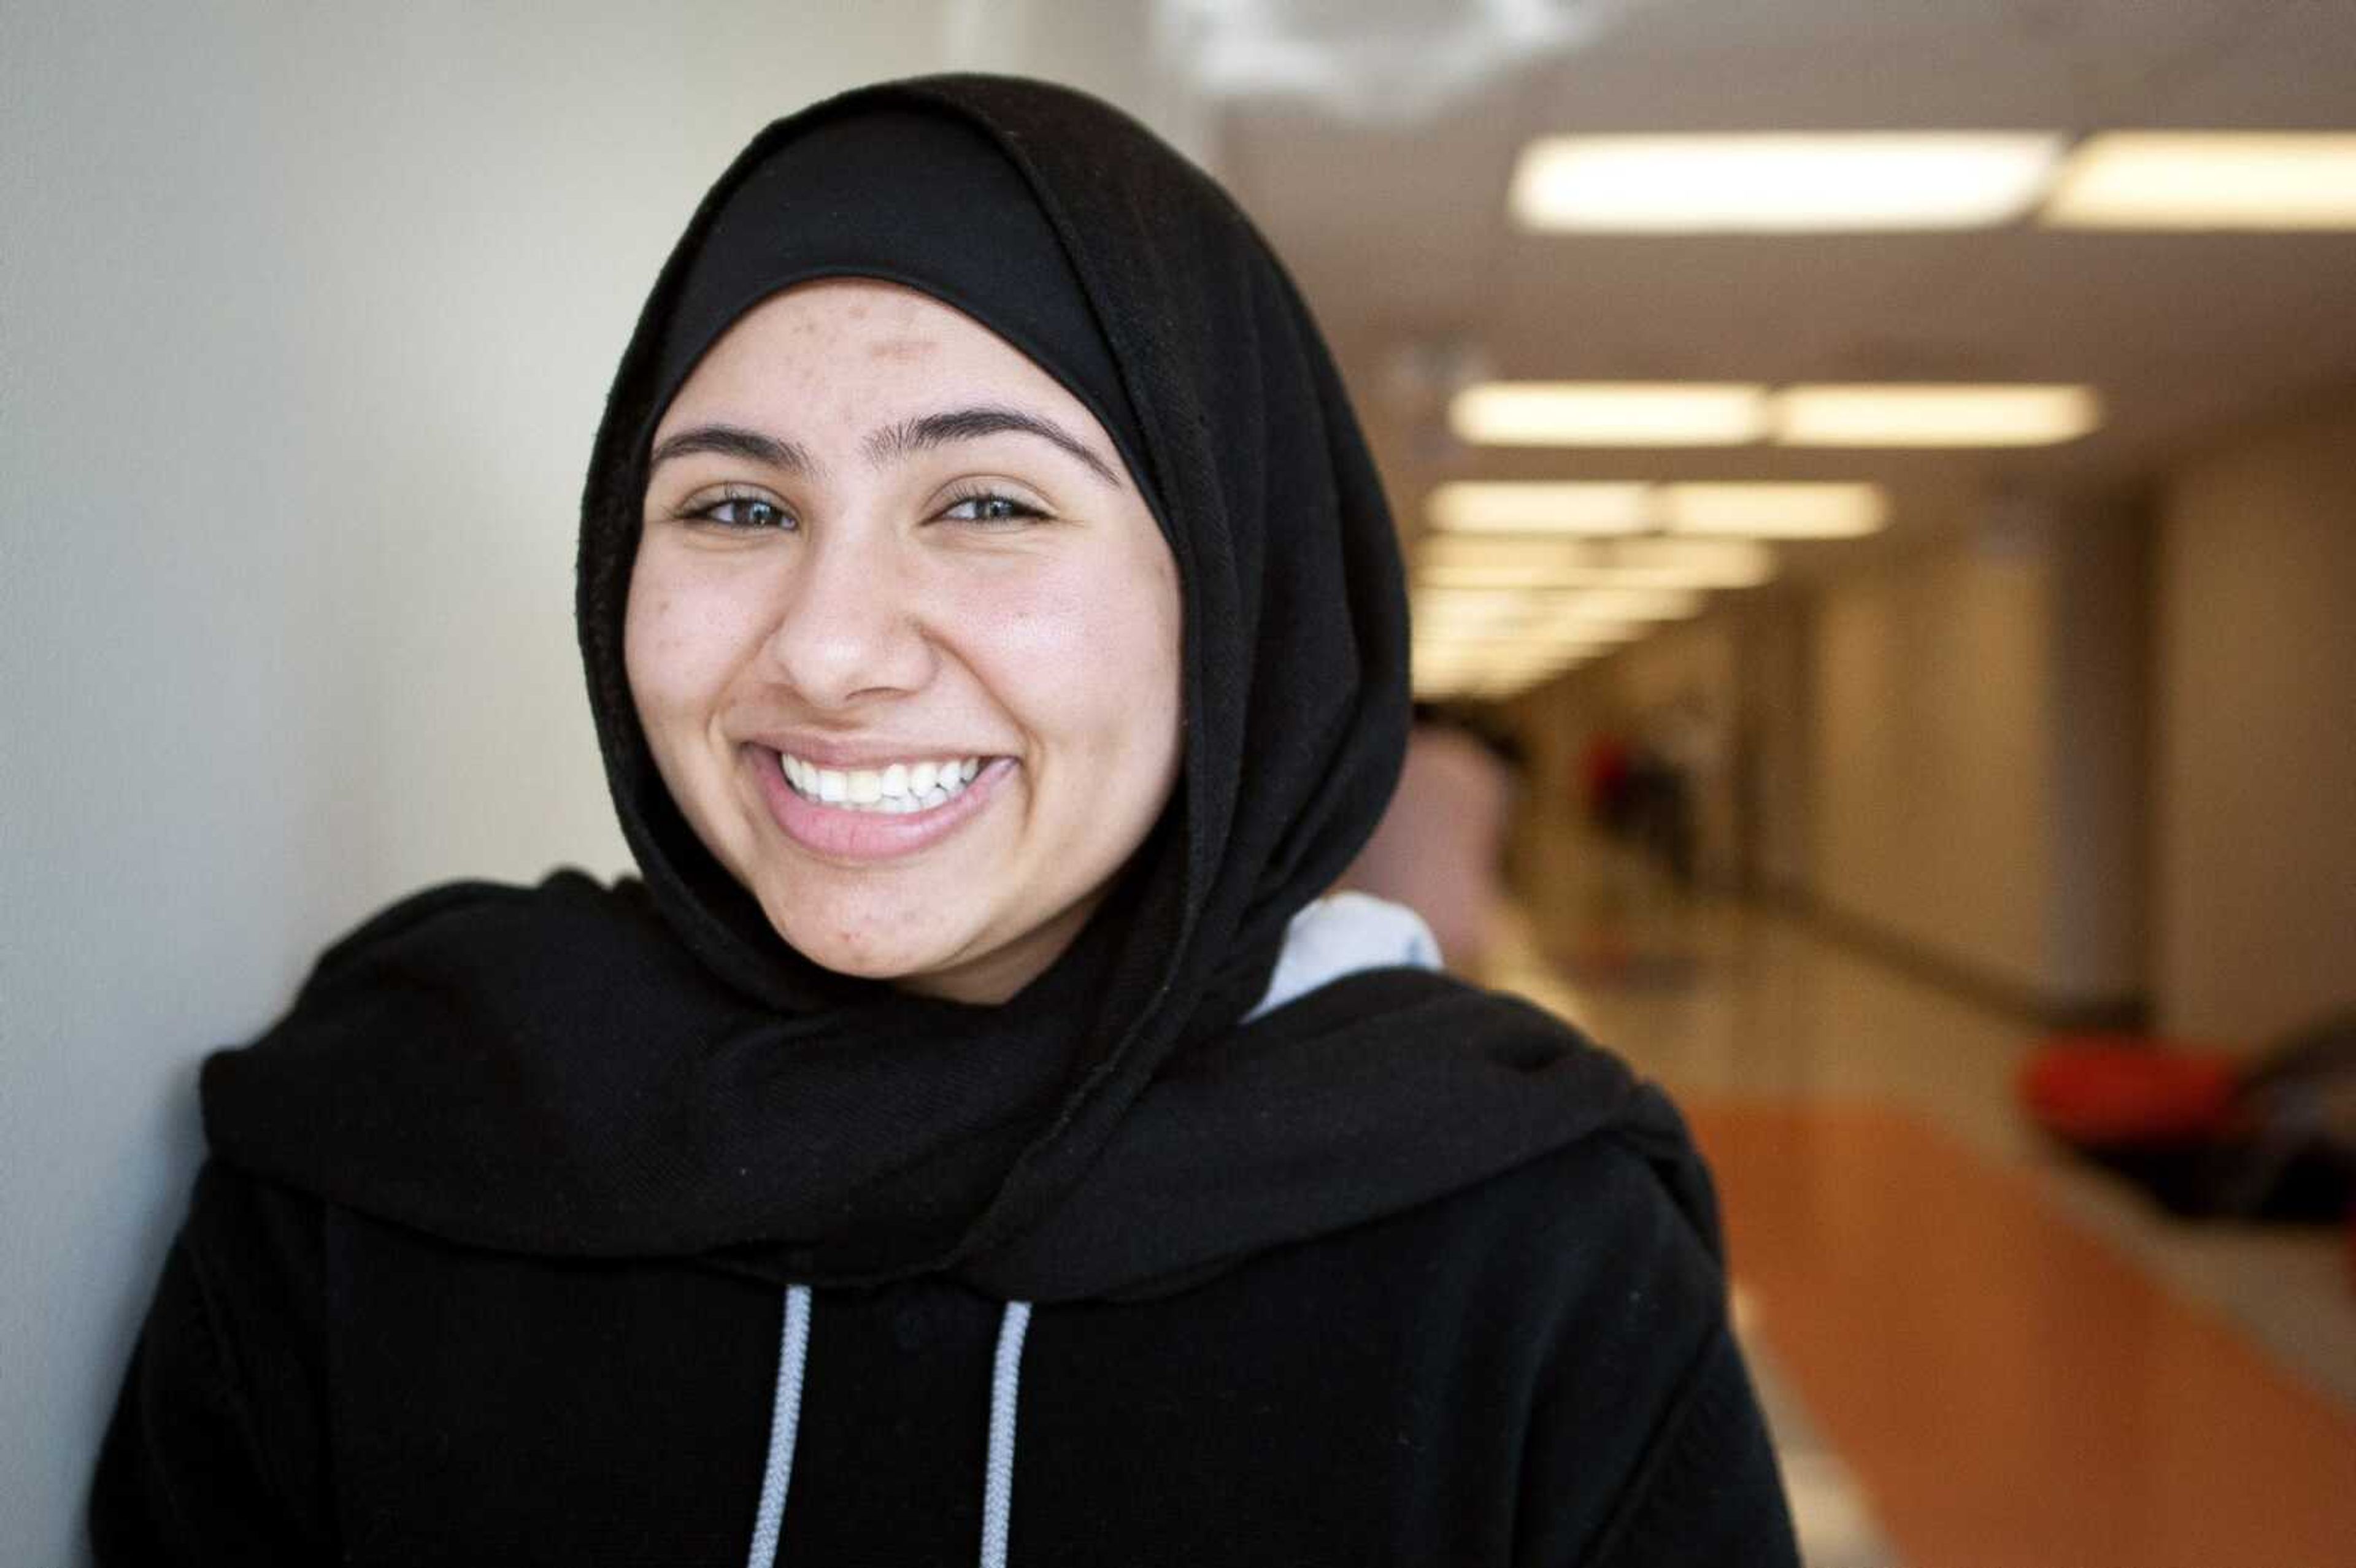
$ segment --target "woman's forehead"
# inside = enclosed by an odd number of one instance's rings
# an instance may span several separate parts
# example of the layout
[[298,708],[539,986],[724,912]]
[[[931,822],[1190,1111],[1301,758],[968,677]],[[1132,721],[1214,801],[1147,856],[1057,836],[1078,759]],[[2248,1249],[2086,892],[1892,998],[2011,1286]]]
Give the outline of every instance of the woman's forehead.
[[982,393],[1045,407],[1104,437],[1087,407],[1047,370],[967,313],[912,288],[864,278],[830,278],[800,284],[770,295],[739,317],[700,360],[660,422],[667,428],[713,400],[750,403],[820,417],[856,402],[958,400]]

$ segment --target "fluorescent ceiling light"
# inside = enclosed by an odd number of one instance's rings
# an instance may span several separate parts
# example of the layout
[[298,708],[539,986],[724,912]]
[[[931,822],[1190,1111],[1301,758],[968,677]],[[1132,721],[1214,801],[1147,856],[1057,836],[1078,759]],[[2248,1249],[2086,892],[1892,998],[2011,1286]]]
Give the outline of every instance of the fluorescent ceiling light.
[[[1434,568],[1419,574],[1419,587],[1453,592],[1527,589],[1548,591],[1606,589],[1622,587],[1729,589],[1753,587],[1772,579],[1773,568],[1754,569],[1740,562],[1684,562],[1665,559],[1658,564],[1601,569],[1573,565],[1557,569],[1476,566]],[[1677,542],[1741,543],[1750,541],[1694,539]]]
[[1474,535],[1440,534],[1425,537],[1415,552],[1417,563],[1425,568],[1475,565],[1511,566],[1537,569],[1558,566],[1602,563],[1608,557],[1587,541],[1547,536]]
[[1622,587],[1532,591],[1516,586],[1505,589],[1417,589],[1410,605],[1416,650],[1487,645],[1537,635],[1558,643],[1575,637],[1610,644],[1634,633],[1650,618],[1675,618],[1699,605],[1699,596],[1689,590]]
[[1468,597],[1453,590],[1442,593],[1418,592],[1411,610],[1418,624],[1443,624],[1453,627],[1482,628],[1510,624],[1528,618],[1534,607],[1519,597],[1485,590],[1486,598]]
[[1508,649],[1529,649],[1533,654],[1547,651],[1560,652],[1606,649],[1647,635],[1654,624],[1642,620],[1613,620],[1598,618],[1540,624],[1515,635],[1481,637],[1457,637],[1442,635],[1417,639],[1418,656],[1429,653],[1432,657],[1495,656]]
[[[1454,590],[1430,587],[1419,581],[1413,592],[1413,599],[1419,609],[1430,608],[1464,610],[1515,604],[1526,605],[1536,602],[1534,595],[1526,592],[1511,592],[1490,588],[1472,590]],[[1419,554],[1419,560],[1422,565],[1437,564]],[[1485,558],[1474,558],[1475,563],[1487,564]],[[1497,564],[1515,564],[1509,560]]]
[[1694,589],[1651,586],[1597,587],[1567,598],[1554,612],[1557,623],[1650,621],[1684,619],[1699,613],[1704,596]]
[[1775,440],[1786,445],[1874,447],[2022,446],[2056,443],[2083,436],[2100,424],[2100,402],[2091,389],[2077,385],[1852,384],[1794,386],[1777,396],[1774,408]]
[[[1821,446],[2004,446],[2046,444],[2083,436],[2100,423],[2100,400],[2083,385],[1879,383],[1794,386],[1773,393],[1760,385],[1730,383],[1490,382],[1465,389],[1450,403],[1451,426],[1460,438],[1477,444],[1633,447],[1745,444],[1770,438],[1782,444]],[[1442,531],[1613,534],[1640,532],[1649,498],[1643,485],[1624,482],[1460,483],[1444,485],[1433,495],[1432,519]]]
[[1483,595],[1536,593],[1591,587],[1750,588],[1772,580],[1777,568],[1772,548],[1752,539],[1687,537],[1652,537],[1587,540],[1442,535],[1425,539],[1417,550],[1413,592],[1419,609]]
[[1846,231],[1971,229],[2005,224],[2024,217],[2044,189],[2064,142],[2058,133],[2030,133],[1870,132],[1863,133],[1564,136],[1543,138],[1525,147],[1512,182],[1508,203],[1525,228],[1573,231],[1669,233]]
[[1642,634],[1642,627],[1612,628],[1609,635],[1601,635],[1593,628],[1539,629],[1522,635],[1471,640],[1418,641],[1415,658],[1445,667],[1458,665],[1500,667],[1553,660],[1612,647]]
[[2040,216],[2045,225],[2090,229],[2289,230],[2356,229],[2356,133],[2179,133],[2118,132],[2093,136],[2072,155]]
[[1776,558],[1772,547],[1753,540],[1730,539],[1661,538],[1614,540],[1608,554],[1614,582],[1633,585],[1734,589],[1758,586],[1771,580],[1776,572]]
[[1412,655],[1416,661],[1445,666],[1466,665],[1499,667],[1606,651],[1650,634],[1656,627],[1649,622],[1586,621],[1537,626],[1516,634],[1460,636],[1418,635]]
[[1587,642],[1601,651],[1639,639],[1651,632],[1655,627],[1650,621],[1641,618],[1616,619],[1596,616],[1578,619],[1573,630],[1563,634]]
[[1693,483],[1666,485],[1660,496],[1665,526],[1675,532],[1772,539],[1854,538],[1877,532],[1888,523],[1889,505],[1886,492],[1878,485],[1860,483],[1775,482],[1770,483]]
[[1419,571],[1416,581],[1421,587],[1454,590],[1485,589],[1490,590],[1566,587],[1593,584],[1612,580],[1609,574],[1574,565],[1555,569],[1537,566],[1473,564],[1429,567]]
[[1490,605],[1435,603],[1420,593],[1410,608],[1410,622],[1419,643],[1436,637],[1456,638],[1509,635],[1531,623],[1535,616],[1533,606],[1506,600]]
[[1461,389],[1450,402],[1450,425],[1460,439],[1480,445],[1674,446],[1745,443],[1759,439],[1765,428],[1765,388],[1750,384],[1604,382],[1487,382]]
[[1430,498],[1427,513],[1435,528],[1468,533],[1524,531],[1579,535],[1615,535],[1644,531],[1652,526],[1648,485],[1639,482],[1458,482],[1441,485]]
[[1412,647],[1417,657],[1478,657],[1494,660],[1518,651],[1537,656],[1550,651],[1604,645],[1625,640],[1625,634],[1644,629],[1640,624],[1614,624],[1594,621],[1582,623],[1549,622],[1505,632],[1429,632],[1418,627]]

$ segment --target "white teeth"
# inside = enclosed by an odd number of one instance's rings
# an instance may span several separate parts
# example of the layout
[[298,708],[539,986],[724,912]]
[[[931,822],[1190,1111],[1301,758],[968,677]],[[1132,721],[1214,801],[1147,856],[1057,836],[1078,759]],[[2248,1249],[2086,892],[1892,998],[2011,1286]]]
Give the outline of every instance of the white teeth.
[[780,769],[788,783],[800,795],[843,808],[901,815],[933,809],[961,793],[979,773],[982,759],[973,756],[893,763],[880,770],[823,768],[802,758],[780,752]]

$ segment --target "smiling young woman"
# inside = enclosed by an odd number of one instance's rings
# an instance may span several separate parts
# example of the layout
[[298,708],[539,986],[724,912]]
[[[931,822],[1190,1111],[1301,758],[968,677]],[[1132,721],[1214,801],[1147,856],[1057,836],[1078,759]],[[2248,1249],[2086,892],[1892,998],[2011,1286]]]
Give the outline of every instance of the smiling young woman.
[[665,784],[703,844],[755,898],[785,943],[829,969],[971,1002],[1004,1002],[1062,954],[1164,807],[1178,769],[1181,604],[1175,564],[1153,516],[1087,406],[1037,365],[969,316],[905,286],[842,277],[799,284],[751,309],[700,360],[659,424],[626,625],[626,660],[639,718]]
[[330,947],[279,1025],[205,1066],[206,1164],[101,1456],[91,1516],[102,1563],[631,1563],[1789,1564],[1794,1552],[1765,1436],[1732,1339],[1708,1179],[1668,1102],[1553,1018],[1440,975],[1429,932],[1405,909],[1327,891],[1371,833],[1398,773],[1408,720],[1406,606],[1397,539],[1348,404],[1312,320],[1253,228],[1211,182],[1115,110],[1042,83],[959,76],[862,89],[770,126],[720,179],[662,271],[622,361],[589,467],[577,571],[580,644],[608,780],[641,876],[607,886],[567,870],[531,889],[459,883],[405,900]]

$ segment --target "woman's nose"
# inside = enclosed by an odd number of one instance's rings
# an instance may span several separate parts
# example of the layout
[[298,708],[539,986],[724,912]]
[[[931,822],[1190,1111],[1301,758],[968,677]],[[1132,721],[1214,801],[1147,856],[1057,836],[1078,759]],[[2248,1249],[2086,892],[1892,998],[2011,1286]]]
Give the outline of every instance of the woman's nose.
[[913,585],[892,547],[848,528],[814,532],[788,565],[789,577],[765,653],[779,676],[814,708],[835,709],[856,705],[863,698],[917,690],[929,677],[934,656],[924,635]]

